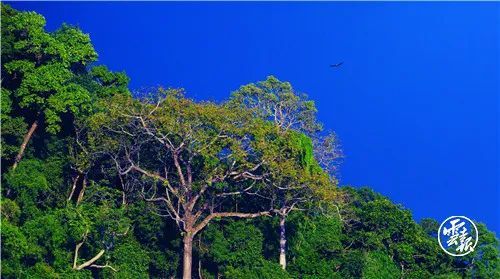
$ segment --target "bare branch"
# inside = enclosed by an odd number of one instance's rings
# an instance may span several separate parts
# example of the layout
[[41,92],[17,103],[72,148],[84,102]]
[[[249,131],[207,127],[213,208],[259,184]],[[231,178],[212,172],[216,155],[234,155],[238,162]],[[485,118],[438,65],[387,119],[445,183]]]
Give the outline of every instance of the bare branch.
[[196,226],[195,226],[194,230],[194,234],[195,234],[204,228],[211,220],[215,218],[228,217],[249,218],[254,218],[262,216],[270,216],[270,212],[268,211],[262,211],[264,212],[250,213],[226,212],[219,212],[211,213]]
[[98,254],[88,261],[80,265],[73,269],[80,270],[91,265],[101,257],[105,252],[105,250],[101,250]]
[[107,264],[105,265],[97,265],[94,264],[90,265],[90,267],[97,268],[109,268],[115,272],[117,272],[117,270],[111,266]]

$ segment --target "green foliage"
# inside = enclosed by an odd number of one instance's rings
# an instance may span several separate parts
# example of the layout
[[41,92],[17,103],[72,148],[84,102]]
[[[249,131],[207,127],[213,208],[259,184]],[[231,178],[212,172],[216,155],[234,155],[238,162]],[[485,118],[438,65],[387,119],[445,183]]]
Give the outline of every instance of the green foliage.
[[[269,209],[271,199],[275,208],[288,208],[299,200],[307,211],[291,211],[286,222],[288,263],[286,272],[277,262],[278,244],[277,217],[247,220],[217,219],[194,237],[194,269],[209,278],[500,278],[500,254],[498,238],[482,224],[478,224],[479,242],[473,253],[461,258],[452,258],[441,250],[436,239],[439,222],[425,218],[418,225],[408,210],[368,188],[336,187],[336,183],[317,155],[317,137],[313,134],[322,128],[317,121],[314,102],[295,92],[290,83],[269,77],[264,81],[243,86],[233,94],[229,102],[222,105],[209,102],[196,102],[185,97],[182,90],[162,89],[145,99],[133,98],[127,87],[129,79],[124,72],[111,72],[104,66],[89,66],[98,58],[88,36],[75,27],[64,25],[54,32],[46,32],[44,17],[34,12],[19,12],[2,3],[2,26],[1,150],[2,164],[10,166],[30,125],[38,119],[40,127],[30,141],[25,155],[16,168],[2,167],[1,230],[1,278],[180,278],[182,238],[178,231],[183,225],[166,218],[166,210],[144,200],[145,196],[163,193],[168,184],[157,179],[140,177],[121,172],[124,162],[111,158],[110,154],[121,154],[125,159],[140,158],[140,166],[160,174],[174,165],[166,159],[164,145],[154,144],[151,137],[141,141],[150,130],[143,130],[130,138],[143,119],[160,136],[168,136],[172,145],[185,147],[179,158],[190,161],[193,172],[193,194],[208,186],[198,205],[206,209],[212,196],[251,187],[253,194],[242,197],[237,194],[212,208],[236,212]],[[254,184],[238,179],[225,179],[226,172],[256,168],[255,175],[264,175]],[[336,138],[332,135],[322,143],[328,151],[335,149]],[[100,258],[79,270],[72,265],[79,266],[100,254]],[[173,185],[179,189],[179,174],[173,173]],[[138,155],[132,147],[139,147],[145,152]],[[155,186],[144,191],[146,184]]]
[[21,213],[20,208],[15,201],[5,198],[3,198],[0,202],[1,212],[1,216],[2,220],[7,221],[13,224],[17,224],[19,221],[19,217]]
[[223,230],[216,229],[216,226],[211,226],[208,230],[206,234],[207,241],[210,243],[210,254],[214,261],[216,263],[223,266],[251,266],[263,259],[261,255],[263,238],[262,234],[259,230],[243,221],[234,221],[223,227]]
[[33,267],[29,268],[26,272],[26,276],[29,278],[43,278],[58,279],[62,277],[54,270],[54,268],[49,265],[45,263],[36,263]]
[[278,264],[267,260],[263,257],[263,236],[262,232],[250,223],[243,221],[233,221],[226,223],[214,224],[207,229],[203,234],[205,249],[204,258],[216,265],[222,274],[227,278],[289,278],[289,275],[281,269]]
[[15,155],[21,142],[22,137],[26,130],[27,130],[27,126],[22,117],[17,117],[10,115],[12,114],[13,104],[10,91],[2,87],[1,90],[0,113],[0,117],[2,132],[1,140],[0,153],[2,160],[11,160]]
[[312,141],[309,137],[302,133],[294,132],[296,131],[291,131],[289,140],[292,145],[292,150],[297,154],[293,154],[292,157],[296,157],[299,161],[299,163],[306,171],[313,172],[313,167],[318,166],[314,158]]
[[99,98],[104,98],[109,97],[115,94],[122,94],[129,95],[128,84],[130,80],[127,75],[123,72],[112,72],[108,70],[106,66],[102,65],[91,68],[90,75],[92,77],[94,88],[93,88]]
[[286,272],[282,270],[278,264],[266,261],[261,263],[258,265],[251,268],[246,267],[242,267],[236,268],[231,266],[227,267],[227,269],[224,273],[224,278],[245,279],[282,279],[291,278]]
[[148,270],[149,264],[151,260],[147,251],[144,250],[139,243],[132,238],[128,238],[125,242],[116,247],[110,256],[110,260],[113,262],[113,267],[117,269],[117,273],[109,269],[103,270],[102,274],[104,278],[149,278]]
[[321,129],[321,124],[317,122],[316,117],[317,110],[314,101],[308,99],[306,94],[297,94],[289,82],[283,82],[272,76],[268,76],[266,80],[241,86],[238,90],[232,93],[231,98],[228,104],[231,107],[243,107],[249,109],[258,117],[272,121],[282,129],[289,129],[293,128],[302,132],[311,133],[315,132]]
[[486,226],[481,223],[477,225],[479,233],[479,240],[474,252],[462,258],[458,264],[463,265],[471,262],[475,263],[471,266],[469,265],[464,274],[466,277],[479,278],[496,278],[500,277],[500,258],[499,241],[493,232],[487,230]]
[[2,275],[6,277],[17,277],[15,276],[21,273],[22,267],[21,261],[23,256],[27,253],[28,249],[28,242],[25,236],[18,227],[9,223],[7,220],[3,219],[2,222],[1,232],[2,234],[2,243],[1,247],[2,253],[2,259],[1,263],[2,271]]
[[90,42],[89,36],[82,33],[79,29],[65,25],[53,33],[45,32],[45,21],[43,17],[33,12],[19,12],[12,10],[9,6],[2,5],[2,57],[3,63],[2,71],[6,76],[6,88],[13,91],[13,96],[18,102],[19,107],[27,109],[34,115],[41,113],[45,116],[47,132],[56,133],[61,129],[61,114],[70,112],[77,115],[89,110],[90,96],[88,91],[80,85],[72,82],[73,77],[80,74],[86,65],[96,60],[97,56]]
[[363,271],[363,278],[370,279],[383,278],[392,279],[401,278],[401,271],[387,254],[383,252],[378,251],[374,251],[366,254],[365,259],[365,265]]
[[336,272],[336,267],[338,264],[338,258],[341,248],[341,238],[340,240],[342,226],[338,218],[327,216],[322,216],[308,217],[301,214],[297,216],[293,216],[293,221],[296,225],[296,230],[294,235],[290,240],[290,261],[288,271],[296,276],[303,275],[312,278],[325,278]]
[[48,189],[49,185],[44,173],[44,165],[42,161],[32,159],[23,161],[19,166],[18,171],[14,172],[10,172],[6,175],[6,179],[13,190],[22,191],[26,190],[26,188],[34,192],[43,191]]
[[[130,94],[127,88],[129,78],[123,73],[111,73],[105,66],[89,67],[92,62],[96,61],[97,55],[91,43],[89,35],[84,33],[76,27],[64,24],[54,32],[46,32],[45,27],[45,19],[40,15],[33,12],[22,12],[14,10],[10,6],[2,4],[2,19],[1,23],[2,45],[2,161],[10,163],[17,151],[24,135],[27,135],[27,126],[35,127],[35,136],[45,131],[51,134],[72,131],[73,120],[85,118],[95,110],[96,100],[116,94]],[[31,125],[37,122],[41,129]]]
[[24,220],[39,215],[41,209],[38,202],[42,199],[45,192],[49,190],[50,187],[46,176],[44,172],[44,165],[40,160],[29,159],[21,162],[17,171],[11,171],[4,175],[5,180],[5,184],[11,191],[11,196],[16,198],[17,203],[23,208],[22,213],[22,219]]
[[344,255],[339,266],[339,274],[341,278],[365,278],[369,279],[380,278],[401,278],[401,270],[386,252],[374,250],[366,252],[355,250]]

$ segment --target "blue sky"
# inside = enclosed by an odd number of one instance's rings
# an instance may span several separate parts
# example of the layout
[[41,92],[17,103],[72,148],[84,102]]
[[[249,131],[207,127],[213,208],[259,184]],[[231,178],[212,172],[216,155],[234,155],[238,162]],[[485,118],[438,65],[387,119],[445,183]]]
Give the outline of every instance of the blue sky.
[[[159,85],[186,88],[189,97],[221,101],[241,85],[260,80],[271,74],[282,80],[290,81],[297,90],[306,93],[315,100],[319,109],[319,117],[327,129],[335,131],[340,138],[345,156],[340,172],[341,185],[369,186],[412,210],[415,218],[432,217],[441,221],[452,215],[464,215],[487,224],[490,229],[500,232],[499,147],[500,11],[500,3],[263,3],[257,2],[235,3],[96,2],[60,3],[23,2],[11,4],[16,9],[37,11],[46,17],[48,30],[53,30],[65,22],[79,26],[84,32],[89,33],[99,55],[99,62],[115,70],[124,70],[132,78],[131,89]],[[329,68],[330,64],[344,61],[340,68]]]

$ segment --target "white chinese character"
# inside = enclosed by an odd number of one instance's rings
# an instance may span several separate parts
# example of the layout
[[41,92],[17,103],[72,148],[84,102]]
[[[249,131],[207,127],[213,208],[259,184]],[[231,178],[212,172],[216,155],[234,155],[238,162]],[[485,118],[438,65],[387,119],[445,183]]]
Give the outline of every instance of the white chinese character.
[[447,242],[448,247],[452,246],[453,245],[458,245],[457,238],[458,240],[459,235],[458,230],[465,225],[465,222],[462,222],[457,225],[457,223],[461,220],[459,219],[455,219],[451,221],[450,220],[451,227],[449,228],[444,228],[443,233],[444,235],[449,236],[450,236],[449,240]]
[[[438,240],[441,247],[447,254],[454,256],[462,256],[474,251],[475,246],[477,245],[478,239],[478,233],[477,228],[473,222],[468,218],[464,216],[453,216],[446,219],[441,225],[438,232]],[[446,240],[447,250],[443,245],[442,240],[442,236],[446,236],[449,238]],[[456,254],[451,252],[449,248],[453,249],[458,253]],[[471,235],[469,234],[469,230],[471,230]]]
[[457,248],[456,251],[458,251],[462,253],[464,252],[471,251],[471,252],[474,251],[474,247],[472,247],[472,237],[466,237],[468,236],[467,229],[464,227],[460,234],[460,244]]

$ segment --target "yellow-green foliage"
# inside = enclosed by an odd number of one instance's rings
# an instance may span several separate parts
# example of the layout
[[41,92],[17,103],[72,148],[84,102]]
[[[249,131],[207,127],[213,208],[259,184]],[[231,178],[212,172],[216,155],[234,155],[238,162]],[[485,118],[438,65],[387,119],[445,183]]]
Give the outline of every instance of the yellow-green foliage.
[[[316,108],[313,101],[295,91],[291,84],[271,76],[263,81],[245,85],[234,92],[228,103],[199,102],[185,97],[183,90],[160,88],[150,95],[133,97],[128,88],[129,79],[123,72],[113,73],[104,66],[91,66],[97,57],[89,36],[74,26],[64,25],[54,32],[45,31],[45,17],[34,12],[20,12],[2,3],[1,37],[2,73],[1,104],[1,184],[1,278],[181,278],[183,245],[179,230],[185,223],[173,221],[164,204],[148,202],[145,197],[174,198],[164,193],[167,186],[177,188],[183,201],[207,186],[196,207],[234,213],[269,211],[269,216],[249,220],[215,219],[194,237],[193,274],[201,273],[203,278],[451,278],[500,278],[500,255],[498,238],[482,224],[478,224],[479,242],[474,252],[464,257],[452,259],[441,250],[436,239],[438,223],[426,218],[419,224],[414,221],[410,211],[367,188],[340,187],[317,156],[316,136],[321,127],[316,118]],[[145,122],[160,137],[167,135],[173,146],[182,146],[181,159],[190,161],[193,173],[191,189],[184,189],[164,147],[141,127]],[[288,208],[300,202],[300,211],[290,211],[285,223],[287,240],[286,249],[288,263],[286,272],[278,265],[280,216],[273,215],[277,209]],[[169,173],[168,182],[124,172],[130,159],[138,160],[140,166],[159,174]],[[39,127],[29,141],[24,156],[15,169],[10,168],[28,128],[37,119]],[[229,179],[230,173],[251,168],[256,180]],[[76,267],[101,254],[94,264],[79,270],[73,267],[77,247]],[[337,140],[331,136],[326,144],[334,148]],[[228,199],[218,200],[220,192],[228,195]],[[199,217],[205,217],[212,212],[204,210]],[[241,189],[250,189],[247,195],[240,194]],[[190,209],[174,203],[179,210]]]

